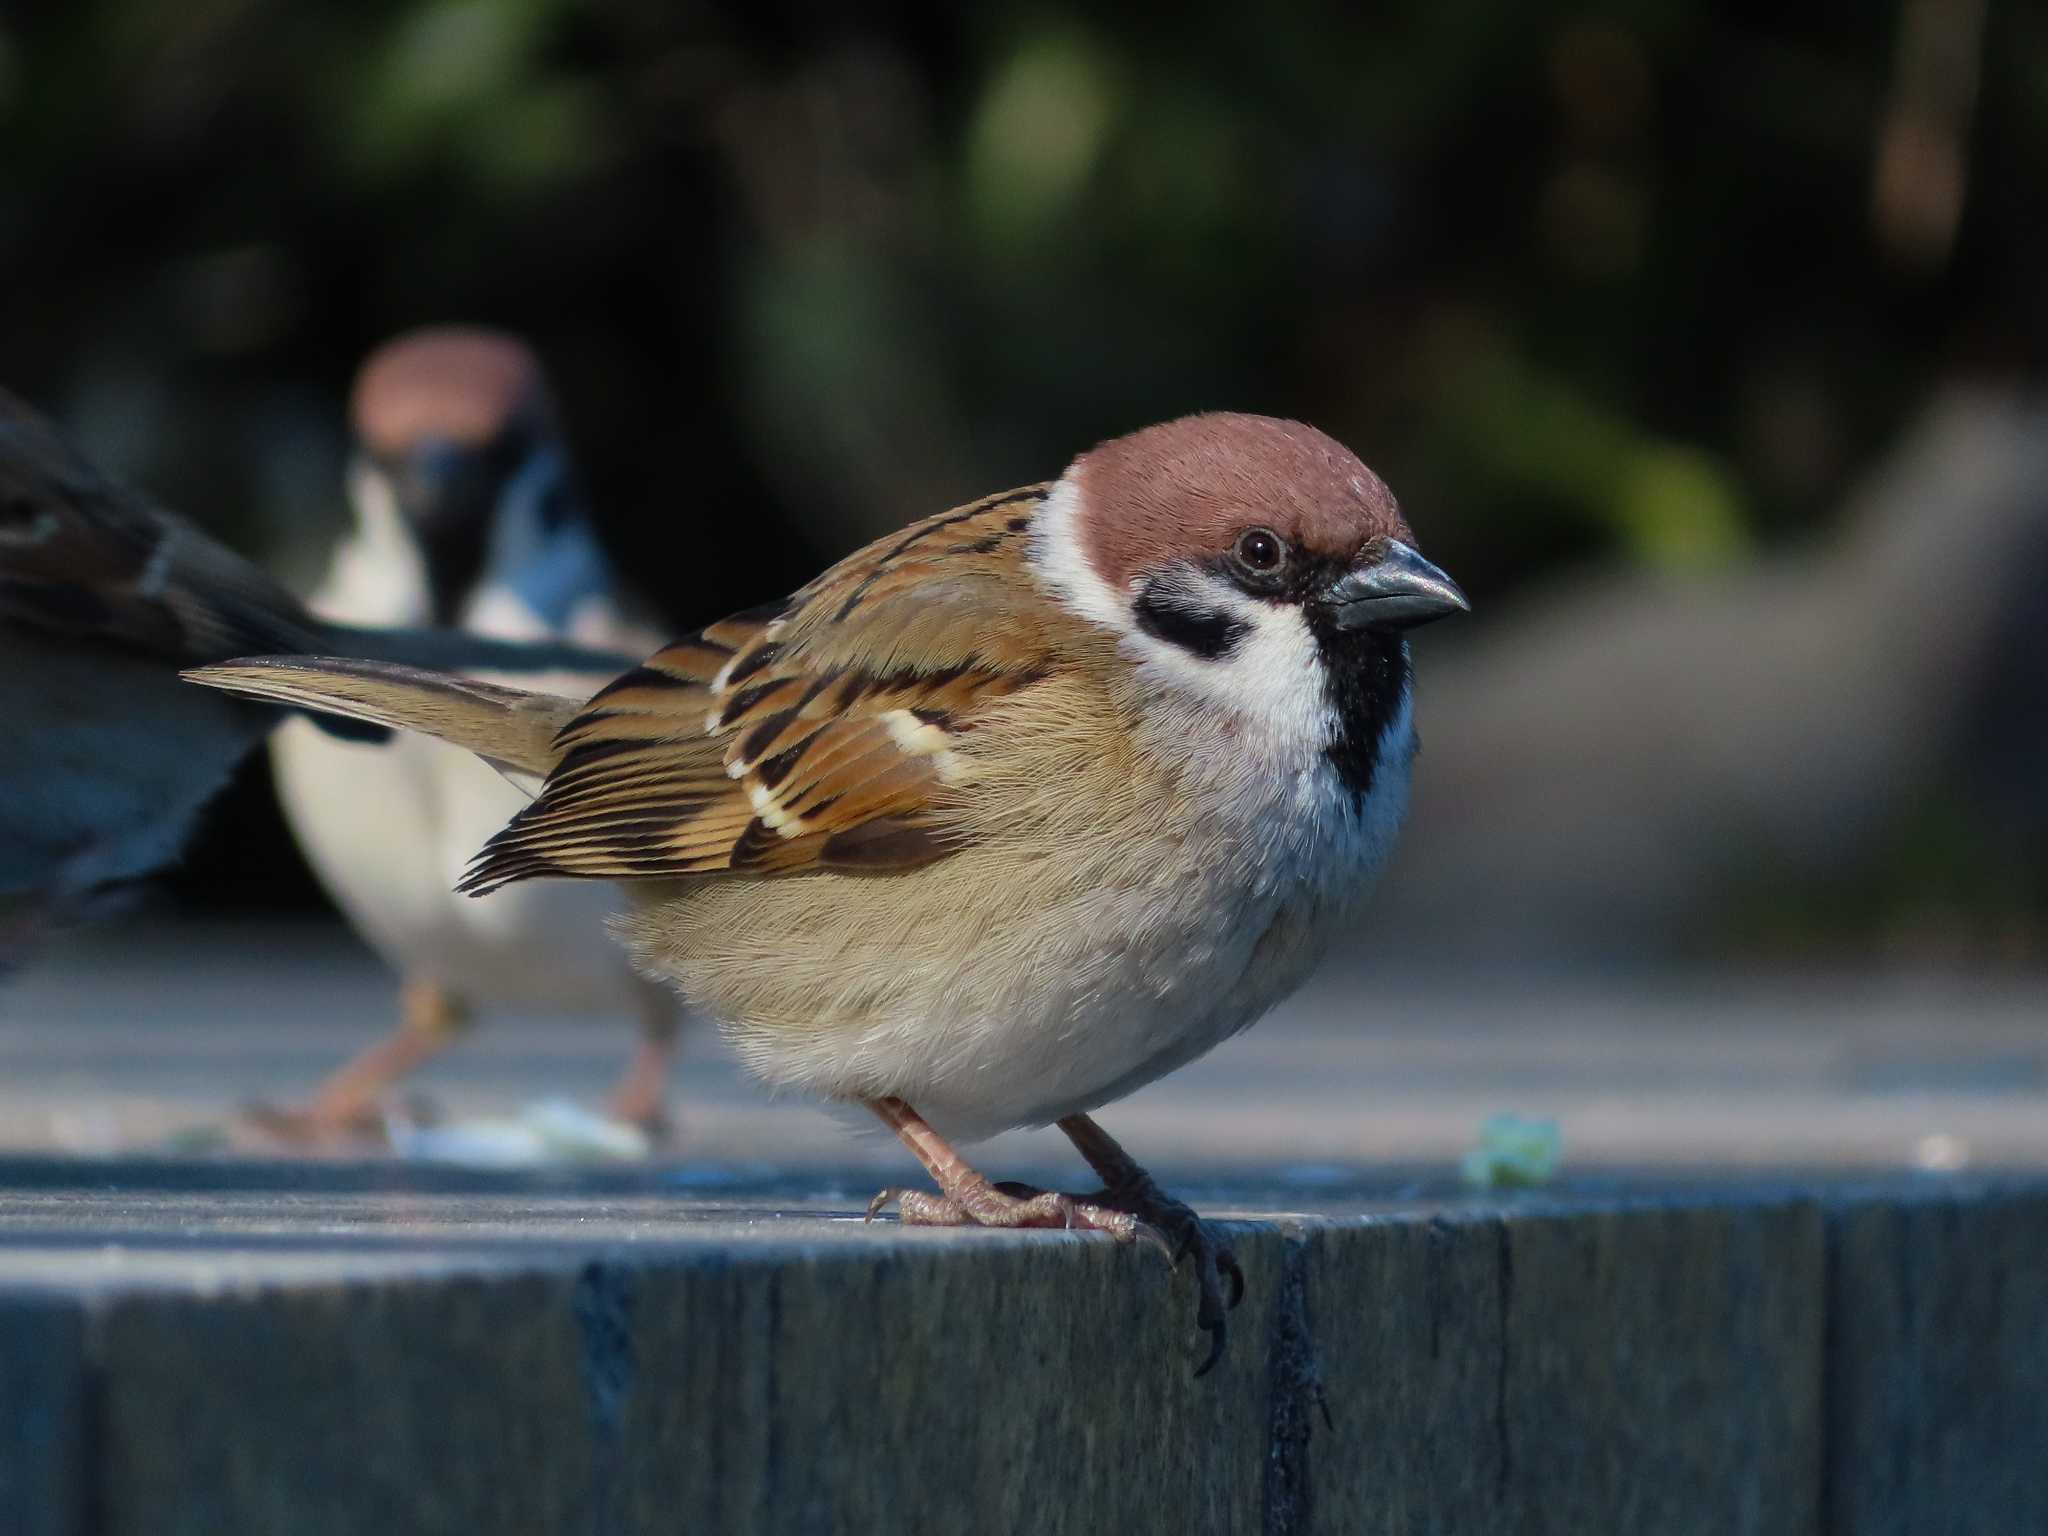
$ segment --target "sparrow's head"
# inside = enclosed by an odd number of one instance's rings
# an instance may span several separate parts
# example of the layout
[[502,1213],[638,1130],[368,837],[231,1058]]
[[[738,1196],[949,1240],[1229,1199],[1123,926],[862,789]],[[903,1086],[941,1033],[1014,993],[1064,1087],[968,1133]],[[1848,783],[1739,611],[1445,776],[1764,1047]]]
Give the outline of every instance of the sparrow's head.
[[350,405],[355,454],[350,477],[360,519],[395,518],[416,545],[424,563],[436,622],[451,623],[486,566],[506,519],[519,518],[541,532],[576,518],[566,456],[559,445],[552,403],[539,360],[522,341],[501,333],[475,328],[439,327],[410,332],[372,352],[358,374]]
[[1423,558],[1391,492],[1355,455],[1327,435],[1298,422],[1218,412],[1179,419],[1104,444],[1078,458],[1055,488],[1042,517],[1037,560],[1048,582],[1084,615],[1121,633],[1125,648],[1155,680],[1260,727],[1275,747],[1312,747],[1346,769],[1345,753],[1365,755],[1365,778],[1386,730],[1406,731],[1407,629],[1469,607],[1454,581]]

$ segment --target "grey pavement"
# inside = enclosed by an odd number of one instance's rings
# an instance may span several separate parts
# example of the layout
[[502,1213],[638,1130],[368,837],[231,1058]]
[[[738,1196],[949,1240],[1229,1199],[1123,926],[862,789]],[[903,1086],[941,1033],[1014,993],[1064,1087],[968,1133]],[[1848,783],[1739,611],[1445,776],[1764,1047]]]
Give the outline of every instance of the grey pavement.
[[[1326,977],[1259,1029],[1104,1114],[1106,1122],[1230,1237],[1249,1281],[1222,1366],[1198,1382],[1191,1287],[1152,1255],[1089,1234],[919,1231],[860,1219],[873,1187],[914,1172],[901,1150],[805,1104],[767,1101],[699,1031],[678,1082],[678,1143],[641,1163],[478,1172],[374,1154],[286,1158],[238,1122],[239,1104],[300,1089],[386,1023],[390,982],[332,929],[126,926],[86,936],[0,996],[0,1532],[85,1533],[1100,1531],[2000,1532],[2048,1528],[2048,1283],[2048,1088],[2041,986],[1932,977]],[[624,1021],[490,1020],[420,1084],[457,1121],[560,1095],[595,1104],[632,1043]],[[1563,1174],[1534,1191],[1465,1191],[1455,1164],[1488,1115],[1556,1116],[1566,1144]],[[996,1174],[1072,1183],[1079,1171],[1056,1135],[1007,1136],[977,1157]]]
[[[1556,1118],[1569,1167],[1665,1165],[1931,1167],[2048,1165],[2048,981],[1904,974],[1732,976],[1711,973],[1419,976],[1358,970],[1322,977],[1275,1015],[1200,1061],[1103,1112],[1103,1119],[1139,1157],[1165,1165],[1452,1164],[1497,1112]],[[80,937],[0,993],[0,1151],[117,1155],[200,1148],[238,1155],[275,1154],[236,1115],[248,1100],[289,1098],[387,1025],[391,985],[372,958],[330,926],[180,927],[133,920]],[[679,1132],[663,1158],[705,1166],[906,1168],[901,1151],[853,1117],[762,1093],[701,1025],[690,1031],[674,1097]],[[633,1043],[626,1020],[492,1017],[416,1083],[447,1117],[506,1116],[537,1100],[565,1097],[595,1108]],[[1053,1133],[1005,1136],[979,1155],[991,1167],[1072,1162]]]

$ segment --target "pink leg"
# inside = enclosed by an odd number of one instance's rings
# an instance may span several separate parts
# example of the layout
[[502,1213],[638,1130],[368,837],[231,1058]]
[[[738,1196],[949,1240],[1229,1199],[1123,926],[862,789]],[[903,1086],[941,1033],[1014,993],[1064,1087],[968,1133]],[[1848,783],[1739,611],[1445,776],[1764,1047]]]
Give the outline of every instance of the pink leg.
[[388,1090],[451,1046],[470,1023],[467,1006],[436,983],[410,980],[401,989],[401,1020],[397,1028],[365,1049],[322,1081],[302,1105],[252,1105],[247,1117],[262,1130],[280,1140],[297,1145],[325,1145],[377,1135],[381,1129],[381,1104]]
[[609,1110],[616,1119],[638,1126],[657,1142],[668,1140],[673,1130],[667,1113],[666,1095],[680,1035],[681,1010],[670,990],[650,984],[643,997],[640,1040],[626,1070],[614,1087]]
[[916,1111],[900,1098],[870,1100],[869,1107],[900,1137],[939,1186],[939,1194],[893,1187],[879,1192],[867,1207],[870,1220],[894,1201],[904,1223],[912,1225],[972,1225],[994,1227],[1048,1227],[1105,1231],[1124,1243],[1145,1236],[1164,1245],[1156,1233],[1144,1232],[1135,1217],[1057,1192],[1040,1191],[1013,1184],[995,1185],[970,1166]]

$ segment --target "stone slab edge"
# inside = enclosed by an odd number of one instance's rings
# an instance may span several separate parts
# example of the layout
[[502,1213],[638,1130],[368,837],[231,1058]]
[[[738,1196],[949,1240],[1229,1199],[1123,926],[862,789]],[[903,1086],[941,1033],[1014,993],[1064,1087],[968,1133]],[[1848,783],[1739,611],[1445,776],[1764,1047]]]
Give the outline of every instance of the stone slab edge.
[[1890,1180],[1817,1192],[1509,1202],[1234,1225],[1251,1288],[1223,1367],[1195,1383],[1185,1284],[1095,1239],[990,1234],[985,1242],[743,1250],[645,1262],[623,1252],[499,1273],[184,1294],[0,1295],[0,1536],[103,1536],[122,1531],[546,1531],[930,1529],[1416,1530],[1989,1531],[2048,1528],[2048,1182],[1979,1178],[1944,1182]]

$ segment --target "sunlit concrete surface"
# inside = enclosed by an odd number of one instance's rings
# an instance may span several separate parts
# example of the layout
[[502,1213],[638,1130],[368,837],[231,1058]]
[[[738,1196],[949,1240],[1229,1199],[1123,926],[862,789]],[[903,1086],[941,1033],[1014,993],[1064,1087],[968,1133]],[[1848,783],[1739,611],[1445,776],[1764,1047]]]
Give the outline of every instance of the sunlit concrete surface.
[[[2048,1164],[2048,985],[1919,975],[1416,975],[1361,965],[1325,976],[1279,1012],[1201,1061],[1103,1112],[1105,1121],[1140,1157],[1162,1164],[1454,1163],[1490,1114],[1513,1112],[1558,1120],[1568,1166],[1666,1164],[1957,1168]],[[76,939],[0,994],[0,1149],[112,1154],[173,1150],[272,1151],[237,1118],[239,1105],[298,1093],[391,1021],[391,985],[368,955],[326,927],[177,930],[135,920]],[[701,1025],[691,1030],[674,1094],[678,1135],[662,1155],[691,1163],[905,1168],[908,1158],[854,1117],[764,1095]],[[596,1108],[634,1042],[628,1020],[493,1017],[416,1079],[416,1091],[447,1117],[511,1114],[539,1099],[566,1097]],[[1054,1134],[1008,1136],[980,1154],[989,1166],[1070,1162]]]

